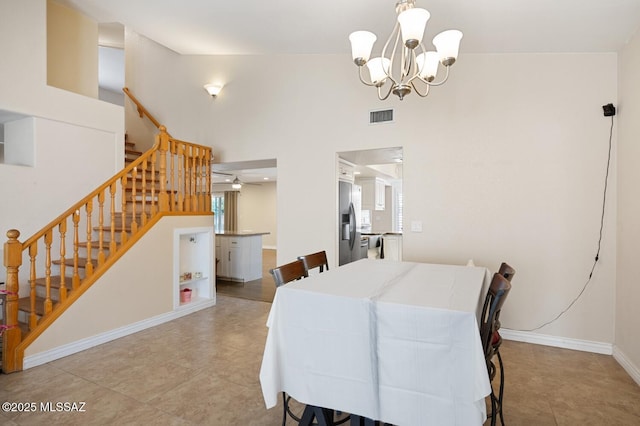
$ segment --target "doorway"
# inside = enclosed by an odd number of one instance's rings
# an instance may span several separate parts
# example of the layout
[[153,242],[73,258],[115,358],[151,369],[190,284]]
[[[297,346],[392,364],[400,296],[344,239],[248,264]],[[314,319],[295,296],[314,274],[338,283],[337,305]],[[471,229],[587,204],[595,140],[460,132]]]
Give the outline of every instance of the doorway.
[[[339,152],[337,154],[339,164],[338,185],[340,192],[351,191],[350,199],[355,213],[355,224],[349,223],[347,206],[338,205],[338,251],[341,265],[366,257],[402,260],[403,206],[404,200],[402,187],[403,181],[403,147],[390,147],[373,149]],[[341,193],[338,200],[346,197]],[[349,229],[350,235],[346,234]]]
[[271,302],[275,293],[275,285],[268,271],[276,266],[277,216],[276,194],[277,184],[277,161],[273,159],[212,164],[212,208],[214,212],[214,226],[216,234],[222,232],[253,233],[265,233],[262,237],[262,277],[249,281],[239,281],[216,278],[216,290],[218,294],[241,298]]

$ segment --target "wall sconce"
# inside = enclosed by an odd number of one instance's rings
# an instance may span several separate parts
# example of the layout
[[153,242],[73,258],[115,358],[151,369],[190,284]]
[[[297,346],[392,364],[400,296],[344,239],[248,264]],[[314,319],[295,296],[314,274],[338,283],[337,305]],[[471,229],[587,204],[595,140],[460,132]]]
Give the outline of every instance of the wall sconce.
[[224,85],[218,84],[208,84],[204,85],[205,90],[213,97],[216,97],[222,89]]

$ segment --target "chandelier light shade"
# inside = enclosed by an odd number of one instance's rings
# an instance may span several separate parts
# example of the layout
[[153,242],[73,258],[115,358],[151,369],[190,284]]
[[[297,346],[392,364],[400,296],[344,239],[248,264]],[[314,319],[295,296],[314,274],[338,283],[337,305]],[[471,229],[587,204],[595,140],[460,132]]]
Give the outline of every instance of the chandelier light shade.
[[427,22],[430,17],[430,14],[427,10],[419,8],[412,8],[406,10],[399,14],[397,19],[401,29],[401,32],[404,45],[410,49],[417,47],[422,41]]
[[363,66],[369,59],[372,49],[373,45],[377,38],[373,33],[366,31],[357,31],[352,33],[349,37],[351,43],[352,49],[352,56],[354,61],[361,60]]
[[[379,56],[370,59],[374,44],[377,39],[376,35],[368,31],[355,31],[349,37],[351,44],[353,61],[358,66],[360,81],[366,85],[377,87],[379,100],[385,100],[393,93],[401,100],[413,91],[422,97],[426,97],[431,86],[441,86],[448,78],[450,68],[458,58],[459,47],[463,34],[457,30],[447,30],[435,36],[433,41],[436,51],[425,49],[423,42],[425,30],[430,14],[427,10],[415,7],[415,0],[398,0],[396,7],[397,21]],[[435,82],[440,63],[445,69],[445,74],[441,81]],[[370,75],[368,81],[363,75],[364,64]]]

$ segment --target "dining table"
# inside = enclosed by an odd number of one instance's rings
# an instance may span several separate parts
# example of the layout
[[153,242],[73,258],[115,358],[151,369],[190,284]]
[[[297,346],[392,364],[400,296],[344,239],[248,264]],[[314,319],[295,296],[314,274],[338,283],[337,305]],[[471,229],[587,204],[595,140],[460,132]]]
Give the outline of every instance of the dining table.
[[364,418],[400,426],[431,425],[482,425],[486,418],[485,397],[492,393],[478,327],[479,314],[490,280],[490,272],[484,267],[370,259],[363,259],[278,287],[267,320],[268,331],[260,373],[260,380],[266,408],[276,406],[282,391],[302,404],[350,413],[356,418]]

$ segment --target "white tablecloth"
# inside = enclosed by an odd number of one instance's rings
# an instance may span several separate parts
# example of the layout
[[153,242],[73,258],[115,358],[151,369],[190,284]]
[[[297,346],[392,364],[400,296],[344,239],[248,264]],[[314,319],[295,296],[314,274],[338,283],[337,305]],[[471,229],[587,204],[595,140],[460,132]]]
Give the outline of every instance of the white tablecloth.
[[302,403],[339,410],[398,425],[481,425],[486,417],[484,398],[491,392],[476,317],[490,277],[486,268],[364,259],[278,288],[267,323],[269,328],[260,375],[264,399],[268,409],[276,405],[279,392],[284,391]]

